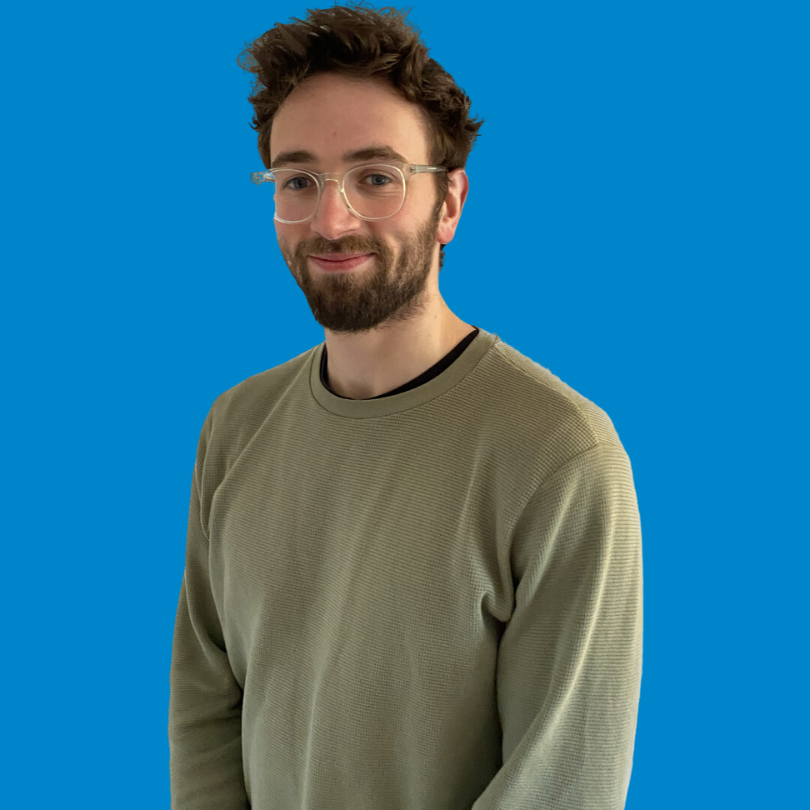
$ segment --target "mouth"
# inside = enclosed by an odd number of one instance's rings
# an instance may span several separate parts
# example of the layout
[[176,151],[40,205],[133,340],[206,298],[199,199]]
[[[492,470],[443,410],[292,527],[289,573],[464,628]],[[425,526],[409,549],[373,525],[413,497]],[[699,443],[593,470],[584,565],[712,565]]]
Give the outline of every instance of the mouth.
[[312,256],[308,257],[319,267],[324,270],[333,272],[344,270],[349,270],[363,263],[372,257],[374,254],[369,253],[367,254],[349,254],[347,258],[333,258],[346,255],[344,254],[331,254],[329,258],[321,256]]
[[311,254],[313,258],[319,258],[324,260],[337,261],[341,261],[362,256],[368,255],[368,252],[358,252],[350,253],[346,252],[344,253],[334,252],[336,253],[322,254]]

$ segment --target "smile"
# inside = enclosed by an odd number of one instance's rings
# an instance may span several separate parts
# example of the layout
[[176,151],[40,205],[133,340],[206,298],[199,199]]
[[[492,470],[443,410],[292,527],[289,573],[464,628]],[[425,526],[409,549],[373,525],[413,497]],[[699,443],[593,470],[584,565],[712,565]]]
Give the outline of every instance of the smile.
[[362,264],[373,257],[373,254],[367,254],[365,255],[340,261],[336,261],[320,259],[312,256],[309,257],[317,266],[327,272],[337,272],[349,270]]

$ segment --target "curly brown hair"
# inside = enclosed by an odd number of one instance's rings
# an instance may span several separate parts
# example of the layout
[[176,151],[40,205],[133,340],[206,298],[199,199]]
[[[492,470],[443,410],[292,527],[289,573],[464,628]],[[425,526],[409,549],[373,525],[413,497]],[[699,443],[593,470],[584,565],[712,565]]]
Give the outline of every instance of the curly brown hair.
[[[417,105],[430,153],[429,164],[446,166],[448,171],[464,167],[484,119],[469,119],[470,100],[445,70],[428,55],[428,49],[420,40],[419,31],[406,22],[405,17],[412,7],[406,8],[404,16],[395,8],[364,9],[357,3],[352,6],[336,6],[325,9],[307,9],[309,15],[304,21],[292,17],[294,24],[277,24],[246,47],[237,58],[240,67],[258,75],[248,100],[255,107],[251,127],[258,132],[258,149],[266,168],[271,167],[270,136],[274,117],[285,98],[304,80],[318,73],[338,73],[354,78],[385,78],[403,98]],[[437,189],[437,214],[448,193],[450,183],[446,172],[433,173]],[[445,246],[440,245],[440,271]]]

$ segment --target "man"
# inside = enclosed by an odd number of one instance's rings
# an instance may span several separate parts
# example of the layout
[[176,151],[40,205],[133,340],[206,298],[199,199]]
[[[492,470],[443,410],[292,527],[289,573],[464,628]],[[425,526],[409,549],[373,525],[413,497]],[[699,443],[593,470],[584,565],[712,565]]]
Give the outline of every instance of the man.
[[[276,231],[281,253],[325,333],[325,343],[286,363],[251,377],[217,397],[202,427],[193,477],[185,571],[175,627],[169,731],[172,754],[172,807],[176,810],[471,810],[621,810],[631,771],[641,673],[642,583],[640,522],[629,460],[608,415],[535,362],[452,313],[438,291],[439,248],[455,235],[469,187],[464,169],[451,172],[449,191],[437,214],[432,172],[410,174],[402,208],[389,217],[363,219],[352,212],[333,181],[320,188],[308,171],[336,177],[364,163],[428,166],[428,144],[412,105],[381,82],[321,73],[296,86],[277,113],[270,142],[276,197]],[[396,173],[382,171],[353,178],[348,203],[372,213],[380,203]],[[383,148],[404,158],[344,159],[367,146]],[[312,256],[371,255],[336,270]]]

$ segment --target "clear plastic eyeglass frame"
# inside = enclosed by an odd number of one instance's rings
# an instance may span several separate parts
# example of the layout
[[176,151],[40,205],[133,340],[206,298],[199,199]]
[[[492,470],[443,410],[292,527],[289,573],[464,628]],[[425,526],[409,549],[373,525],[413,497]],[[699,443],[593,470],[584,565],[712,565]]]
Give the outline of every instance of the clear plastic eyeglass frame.
[[[318,191],[318,199],[311,215],[303,220],[289,221],[281,219],[274,213],[274,219],[285,224],[298,224],[309,221],[318,211],[325,183],[330,180],[336,182],[343,201],[352,213],[357,217],[364,220],[377,220],[391,217],[400,211],[406,198],[408,181],[415,174],[433,172],[447,171],[447,167],[441,166],[420,165],[412,164],[399,164],[405,169],[406,175],[398,165],[370,162],[353,167],[344,172],[322,173],[297,168],[293,170],[312,177],[316,180]],[[398,171],[403,180],[403,198],[397,210],[391,214],[384,217],[364,217],[354,210],[348,200],[344,188],[344,180],[347,173],[363,165],[384,166]],[[251,181],[257,184],[273,181],[272,174],[274,170],[270,168],[262,172],[251,173]],[[277,167],[287,169],[291,167]]]

